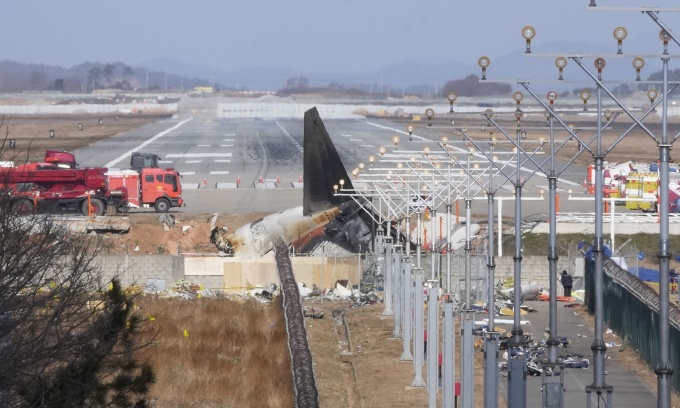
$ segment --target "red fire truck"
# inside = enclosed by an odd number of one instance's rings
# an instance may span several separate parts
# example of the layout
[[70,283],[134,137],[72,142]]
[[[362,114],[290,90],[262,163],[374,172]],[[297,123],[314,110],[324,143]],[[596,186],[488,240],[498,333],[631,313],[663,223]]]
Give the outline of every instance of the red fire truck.
[[125,189],[127,193],[128,205],[132,208],[153,207],[156,212],[167,212],[170,208],[183,206],[182,189],[180,181],[180,175],[174,168],[167,168],[163,169],[158,167],[159,158],[157,155],[134,152],[131,159],[131,170],[111,170],[106,173],[111,189]]

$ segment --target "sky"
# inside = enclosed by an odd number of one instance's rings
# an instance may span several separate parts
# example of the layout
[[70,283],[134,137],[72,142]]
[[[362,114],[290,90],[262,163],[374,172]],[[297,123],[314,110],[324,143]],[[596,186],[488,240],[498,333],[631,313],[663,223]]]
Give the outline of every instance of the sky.
[[[612,32],[620,24],[628,29],[628,38],[648,36],[652,48],[660,44],[657,38],[658,26],[647,16],[637,12],[586,11],[590,0],[320,0],[193,0],[120,0],[109,2],[97,2],[90,0],[34,0],[5,2],[3,6],[3,32],[0,59],[69,67],[84,62],[123,62],[133,65],[160,58],[205,65],[224,70],[260,67],[284,67],[302,71],[319,71],[345,73],[361,73],[404,61],[414,61],[425,65],[459,61],[474,64],[481,55],[496,57],[525,50],[521,30],[524,25],[533,25],[537,33],[532,47],[539,50],[541,44],[561,40],[601,44],[616,50]],[[642,3],[628,0],[597,0],[597,6],[641,6],[674,7],[680,11],[678,0],[646,0]],[[680,12],[660,14],[661,19],[675,32],[680,33]],[[675,45],[671,52],[680,53]]]

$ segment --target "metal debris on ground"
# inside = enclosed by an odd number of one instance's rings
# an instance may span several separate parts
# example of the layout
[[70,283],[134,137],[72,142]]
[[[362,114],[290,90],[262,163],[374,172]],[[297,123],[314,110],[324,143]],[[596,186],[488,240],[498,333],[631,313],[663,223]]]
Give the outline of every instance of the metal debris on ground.
[[319,309],[317,309],[310,307],[304,307],[303,309],[304,315],[307,319],[307,317],[312,318],[323,318],[324,316],[324,311]]

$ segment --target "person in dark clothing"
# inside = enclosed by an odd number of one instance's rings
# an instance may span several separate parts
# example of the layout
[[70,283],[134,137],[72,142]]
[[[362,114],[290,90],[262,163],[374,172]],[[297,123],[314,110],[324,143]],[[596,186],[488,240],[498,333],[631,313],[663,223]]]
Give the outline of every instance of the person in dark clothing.
[[563,286],[564,292],[564,296],[567,297],[571,297],[571,292],[573,281],[572,276],[568,274],[566,270],[563,270],[562,275],[560,279]]

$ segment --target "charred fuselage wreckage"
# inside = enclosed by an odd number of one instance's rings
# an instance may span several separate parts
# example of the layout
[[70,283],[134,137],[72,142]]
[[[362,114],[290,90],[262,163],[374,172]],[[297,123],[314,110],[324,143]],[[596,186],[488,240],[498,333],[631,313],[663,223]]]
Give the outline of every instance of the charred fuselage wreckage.
[[312,254],[351,253],[366,252],[369,248],[375,226],[371,217],[363,206],[349,197],[335,195],[333,186],[341,179],[345,181],[345,188],[352,189],[352,183],[316,109],[312,108],[305,113],[304,124],[304,166],[303,205],[272,214],[229,233],[227,229],[218,227],[212,230],[210,240],[220,251],[227,254],[248,257],[262,256],[272,250],[278,236],[293,247],[296,252]]

